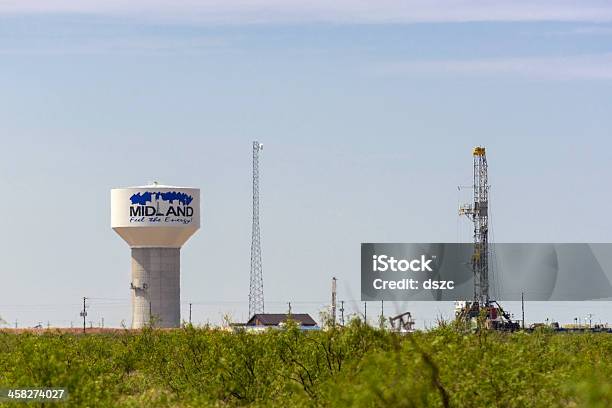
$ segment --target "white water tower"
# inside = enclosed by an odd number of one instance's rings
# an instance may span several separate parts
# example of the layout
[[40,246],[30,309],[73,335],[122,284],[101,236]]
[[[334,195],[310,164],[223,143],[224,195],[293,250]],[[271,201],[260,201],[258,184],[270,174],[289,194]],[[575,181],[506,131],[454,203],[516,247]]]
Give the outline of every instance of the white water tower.
[[180,248],[200,227],[200,189],[160,185],[156,184],[137,187],[111,189],[111,227],[131,246],[132,262],[132,280],[130,286],[132,294],[132,328],[140,328],[151,323],[158,327],[171,328],[180,327]]

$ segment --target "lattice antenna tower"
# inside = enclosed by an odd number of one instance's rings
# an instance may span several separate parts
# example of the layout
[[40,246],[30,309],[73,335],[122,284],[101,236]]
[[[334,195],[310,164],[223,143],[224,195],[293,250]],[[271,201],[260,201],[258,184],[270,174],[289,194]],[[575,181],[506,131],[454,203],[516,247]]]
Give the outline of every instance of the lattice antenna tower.
[[264,313],[263,271],[262,265],[260,227],[259,206],[259,154],[264,145],[255,140],[253,143],[253,204],[252,227],[251,259],[250,280],[249,303],[249,318],[256,314]]
[[473,149],[473,165],[474,169],[473,194],[473,203],[461,206],[459,213],[468,217],[474,223],[474,246],[472,260],[472,268],[474,276],[474,301],[482,305],[488,305],[490,300],[489,295],[489,253],[488,238],[489,228],[488,215],[489,193],[490,186],[488,184],[488,168],[486,156],[486,148],[479,146]]

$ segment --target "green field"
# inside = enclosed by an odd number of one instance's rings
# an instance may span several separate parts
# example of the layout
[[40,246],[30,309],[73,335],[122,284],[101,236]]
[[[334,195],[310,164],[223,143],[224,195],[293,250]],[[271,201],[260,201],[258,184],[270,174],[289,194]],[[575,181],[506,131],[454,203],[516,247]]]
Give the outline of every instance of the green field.
[[[221,330],[188,328],[170,331],[149,329],[136,333],[127,331],[110,334],[81,335],[56,333],[38,334],[0,333],[0,387],[67,387],[69,400],[45,405],[63,407],[156,407],[219,406],[424,407],[549,407],[612,407],[612,334],[556,334],[545,331],[530,333],[463,332],[450,326],[404,336],[366,326],[355,319],[347,328],[315,332],[302,332],[294,327],[259,334],[233,333]],[[18,406],[14,403],[3,403],[7,406]]]

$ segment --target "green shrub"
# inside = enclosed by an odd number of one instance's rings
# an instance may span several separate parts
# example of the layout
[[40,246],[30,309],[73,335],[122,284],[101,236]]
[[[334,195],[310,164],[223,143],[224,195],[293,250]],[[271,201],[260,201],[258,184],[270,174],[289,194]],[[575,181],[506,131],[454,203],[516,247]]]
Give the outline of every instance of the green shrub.
[[112,334],[72,335],[57,332],[40,335],[0,333],[0,387],[67,387],[70,398],[57,407],[190,407],[210,406],[391,407],[533,407],[612,406],[612,336],[604,333],[560,334],[544,331],[529,333],[503,333],[484,331],[472,334],[449,324],[434,330],[404,336],[371,327],[356,318],[345,327],[329,327],[326,331],[306,332],[289,323],[284,329],[255,334],[245,332],[235,333],[209,328],[188,327],[171,331],[148,328],[138,332],[125,331]]

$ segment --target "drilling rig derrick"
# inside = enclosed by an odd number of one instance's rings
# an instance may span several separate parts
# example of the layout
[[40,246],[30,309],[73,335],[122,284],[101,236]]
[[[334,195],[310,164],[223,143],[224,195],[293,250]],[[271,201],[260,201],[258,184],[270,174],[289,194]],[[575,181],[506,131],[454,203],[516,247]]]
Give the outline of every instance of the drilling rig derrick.
[[459,214],[468,217],[473,224],[473,251],[471,259],[471,263],[474,279],[474,296],[472,301],[458,302],[456,310],[456,318],[467,321],[472,321],[480,317],[484,317],[487,328],[502,330],[516,330],[520,327],[517,322],[513,322],[510,315],[502,309],[498,302],[491,300],[489,292],[489,202],[488,166],[485,147],[478,146],[473,149],[473,203],[462,205],[459,210]]
[[489,195],[488,174],[488,168],[486,156],[486,151],[484,147],[475,147],[473,150],[474,165],[473,196],[473,203],[464,205],[459,209],[459,213],[468,217],[474,223],[474,244],[473,253],[471,261],[474,274],[474,302],[484,305],[489,302],[489,292],[488,235],[488,199]]

